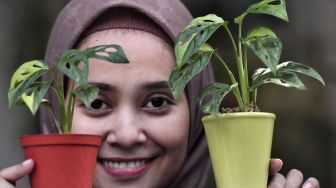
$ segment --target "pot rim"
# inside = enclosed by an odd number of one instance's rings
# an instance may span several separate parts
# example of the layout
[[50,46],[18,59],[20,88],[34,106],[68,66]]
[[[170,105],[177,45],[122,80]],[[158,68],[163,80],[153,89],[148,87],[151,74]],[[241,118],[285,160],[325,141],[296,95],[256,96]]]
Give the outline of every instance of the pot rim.
[[254,118],[258,118],[262,117],[274,119],[276,118],[276,115],[274,113],[266,112],[235,112],[231,113],[221,113],[217,115],[207,115],[203,117],[202,116],[202,121],[209,121],[214,120],[219,118],[223,119],[224,118],[241,118],[245,117]]
[[98,135],[84,134],[37,134],[35,135],[25,135],[20,137],[21,145],[23,147],[37,146],[50,145],[83,145],[100,146],[101,144],[102,137]]

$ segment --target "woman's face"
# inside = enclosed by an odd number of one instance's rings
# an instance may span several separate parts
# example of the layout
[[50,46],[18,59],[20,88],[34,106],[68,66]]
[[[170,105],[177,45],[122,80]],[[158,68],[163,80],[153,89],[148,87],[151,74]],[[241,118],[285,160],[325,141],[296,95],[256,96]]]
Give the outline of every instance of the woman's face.
[[189,123],[189,111],[186,96],[182,96],[179,101],[175,101],[168,87],[167,82],[170,72],[176,62],[171,47],[160,38],[147,32],[131,30],[110,30],[95,33],[91,35],[80,45],[80,49],[106,44],[118,44],[122,46],[130,62],[129,64],[114,64],[94,59],[90,59],[89,82],[101,89],[98,98],[92,103],[90,108],[86,108],[82,102],[76,101],[73,123],[73,133],[80,133],[97,134],[103,136],[103,142],[99,150],[94,183],[94,187],[99,188],[121,187],[148,188],[166,187],[176,176],[186,157]]

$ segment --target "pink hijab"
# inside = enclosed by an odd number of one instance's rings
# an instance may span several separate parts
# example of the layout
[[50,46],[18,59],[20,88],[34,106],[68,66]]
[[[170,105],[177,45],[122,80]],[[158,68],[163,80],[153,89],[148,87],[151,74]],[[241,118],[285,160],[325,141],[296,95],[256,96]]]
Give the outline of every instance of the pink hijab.
[[[62,11],[59,15],[55,23],[51,33],[45,57],[45,61],[50,65],[66,50],[73,48],[78,39],[84,30],[96,19],[107,10],[113,7],[127,7],[135,9],[147,16],[159,25],[173,41],[179,32],[192,18],[192,16],[182,3],[177,0],[72,0]],[[204,188],[207,179],[210,166],[210,162],[207,145],[201,120],[202,114],[197,104],[197,99],[202,88],[214,81],[211,67],[208,66],[203,72],[189,83],[187,87],[187,93],[189,104],[191,122],[189,132],[188,152],[186,160],[179,173],[169,186],[172,188]],[[53,123],[51,117],[47,114],[45,109],[42,109],[40,115],[42,131],[49,134],[57,131]],[[48,92],[48,98],[51,102],[55,102],[57,98]],[[54,108],[56,113],[58,108]]]

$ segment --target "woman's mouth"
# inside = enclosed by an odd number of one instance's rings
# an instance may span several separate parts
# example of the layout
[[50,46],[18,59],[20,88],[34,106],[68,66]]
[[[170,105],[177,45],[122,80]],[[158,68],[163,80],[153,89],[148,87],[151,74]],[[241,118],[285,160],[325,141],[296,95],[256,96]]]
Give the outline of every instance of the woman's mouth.
[[128,162],[118,162],[108,161],[104,160],[103,163],[103,165],[109,168],[123,169],[132,168],[136,168],[145,164],[145,160],[140,160]]
[[155,157],[151,157],[153,158],[139,158],[133,159],[119,158],[99,158],[98,161],[99,163],[107,174],[118,177],[125,178],[131,178],[136,177],[142,174],[151,167],[152,162],[157,158]]

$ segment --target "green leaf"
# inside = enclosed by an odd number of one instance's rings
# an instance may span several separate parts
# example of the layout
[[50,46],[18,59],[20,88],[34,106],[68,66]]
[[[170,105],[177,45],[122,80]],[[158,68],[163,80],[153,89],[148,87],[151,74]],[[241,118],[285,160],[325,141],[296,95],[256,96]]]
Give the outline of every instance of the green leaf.
[[[56,66],[59,70],[60,71],[76,83],[83,84],[87,82],[88,72],[88,58],[87,54],[82,51],[73,49],[72,49],[63,53],[60,59],[56,62]],[[83,62],[83,64],[82,68],[78,67],[81,62]]]
[[192,78],[203,70],[206,66],[210,60],[214,50],[210,45],[204,44],[199,48],[198,53],[194,54],[191,58],[191,60],[189,64],[183,64],[181,67],[175,66],[171,73],[169,77],[168,83],[174,97],[177,99],[179,98],[187,84]]
[[94,58],[99,59],[110,62],[115,63],[129,63],[129,62],[122,48],[118,45],[100,45],[102,46],[97,46],[89,48],[84,52],[88,53],[88,58]]
[[9,90],[8,94],[9,106],[12,107],[16,105],[20,105],[23,104],[22,98],[21,97],[24,92],[29,88],[38,80],[49,70],[48,66],[41,61],[37,60],[33,60],[35,61],[30,61],[25,63],[20,66],[12,76]]
[[243,19],[246,15],[250,13],[257,14],[267,14],[276,17],[285,21],[288,22],[287,10],[286,9],[286,4],[285,0],[263,0],[261,1],[256,3],[249,6],[247,10],[240,16],[235,19],[235,23],[241,23]]
[[257,37],[261,37],[268,36],[277,38],[276,34],[269,28],[260,26],[256,27],[254,27],[249,31],[247,36],[246,38],[247,40],[252,39]]
[[313,78],[317,80],[323,85],[325,86],[325,83],[323,79],[319,73],[314,69],[309,66],[299,63],[291,61],[286,62],[282,63],[277,68],[282,71],[294,72],[302,74]]
[[[232,88],[237,87],[237,84],[231,86],[226,84],[220,83],[215,83],[208,86],[203,89],[199,98],[199,105],[201,106],[201,110],[205,113],[209,114],[216,115],[219,113],[219,107],[223,99],[232,89]],[[207,100],[206,101],[206,102],[203,101]]]
[[288,22],[288,18],[286,8],[286,4],[285,0],[265,0],[263,1],[250,6],[248,9],[249,14],[250,13],[259,14],[266,14],[274,16]]
[[85,104],[86,107],[90,107],[90,104],[97,98],[99,91],[99,89],[95,86],[93,86],[89,84],[85,84],[76,88],[72,93]]
[[242,39],[242,44],[246,47],[252,50],[257,57],[269,68],[272,70],[273,74],[276,74],[277,65],[279,61],[281,53],[282,48],[282,44],[279,38],[275,35],[273,31],[268,28],[264,27],[255,27],[250,31],[245,39]]
[[191,57],[198,52],[198,48],[203,45],[220,26],[227,23],[221,18],[213,14],[210,14],[205,16],[196,18],[190,22],[178,36],[177,36],[175,49],[175,53],[177,60],[177,66],[181,68],[183,64],[187,63],[190,57]]
[[[118,63],[128,63],[128,59],[127,59],[123,50],[119,45],[101,45],[99,46],[92,47],[85,50],[79,50],[73,49],[69,50],[62,54],[61,58],[57,61],[56,66],[60,71],[75,82],[81,84],[81,85],[87,83],[87,80],[89,68],[89,58],[94,58],[102,60],[109,62]],[[82,66],[78,65],[82,62]]]
[[252,92],[254,90],[262,84],[271,83],[287,87],[291,87],[303,90],[306,89],[304,85],[297,75],[296,73],[299,73],[313,78],[325,85],[325,84],[322,78],[317,71],[310,67],[306,65],[290,61],[289,62],[285,62],[278,65],[277,68],[277,75],[275,76],[271,73],[270,69],[261,68],[261,69],[256,70],[252,77],[253,81],[251,88]]
[[21,97],[24,102],[28,107],[32,113],[34,115],[35,115],[41,103],[44,99],[44,97],[49,88],[51,84],[51,81],[47,82],[45,82],[35,83],[35,85],[31,87],[24,92]]
[[[277,75],[278,76],[274,76],[267,68],[267,71],[265,71],[258,75],[254,74],[253,77],[253,82],[251,87],[250,90],[253,91],[261,85],[271,83],[282,86],[287,87],[298,88],[296,89],[304,90],[306,89],[304,85],[295,73],[289,72],[283,72],[279,71]],[[258,68],[257,72],[260,71]]]

